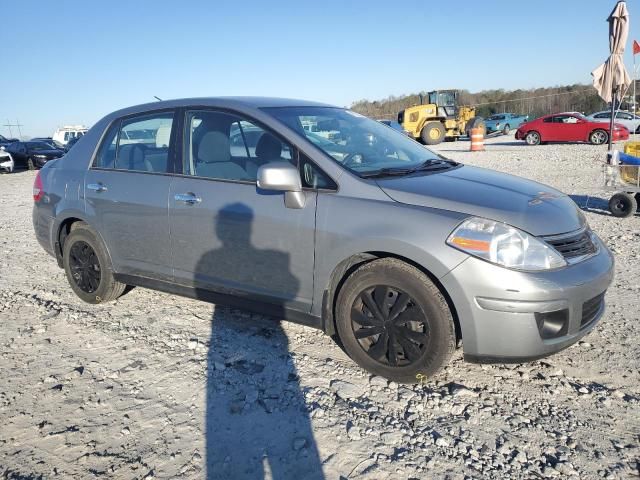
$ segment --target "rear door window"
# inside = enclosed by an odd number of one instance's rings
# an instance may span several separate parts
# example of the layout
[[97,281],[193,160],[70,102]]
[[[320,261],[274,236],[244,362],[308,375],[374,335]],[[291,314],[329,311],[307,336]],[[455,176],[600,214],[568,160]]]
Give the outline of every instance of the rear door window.
[[155,173],[169,173],[173,171],[170,155],[174,120],[174,112],[162,112],[159,113],[123,119],[114,123],[109,129],[102,142],[94,163],[94,167]]

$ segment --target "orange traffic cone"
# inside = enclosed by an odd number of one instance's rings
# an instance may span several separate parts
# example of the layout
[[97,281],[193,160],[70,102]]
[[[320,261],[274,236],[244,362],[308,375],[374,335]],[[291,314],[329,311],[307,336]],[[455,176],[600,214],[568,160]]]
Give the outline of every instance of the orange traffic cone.
[[484,137],[482,128],[477,127],[470,130],[470,139],[471,137],[470,151],[484,151]]

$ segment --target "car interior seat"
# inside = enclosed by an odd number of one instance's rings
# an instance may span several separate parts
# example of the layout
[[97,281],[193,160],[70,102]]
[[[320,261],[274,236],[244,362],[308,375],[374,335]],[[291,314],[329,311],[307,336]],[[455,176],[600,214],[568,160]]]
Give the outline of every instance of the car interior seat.
[[204,134],[200,140],[197,151],[195,170],[196,175],[214,178],[233,179],[248,179],[247,172],[240,166],[231,160],[230,147],[230,143],[228,135],[219,131],[209,131]]
[[268,132],[264,132],[260,137],[256,145],[255,152],[256,157],[248,161],[247,160],[246,168],[248,175],[253,179],[257,179],[257,171],[260,166],[270,162],[281,160],[283,147],[282,142]]
[[137,171],[144,171],[153,172],[154,170],[150,162],[145,157],[145,151],[143,146],[136,144],[127,144],[121,146],[118,151],[118,156],[116,164],[118,169],[125,169]]

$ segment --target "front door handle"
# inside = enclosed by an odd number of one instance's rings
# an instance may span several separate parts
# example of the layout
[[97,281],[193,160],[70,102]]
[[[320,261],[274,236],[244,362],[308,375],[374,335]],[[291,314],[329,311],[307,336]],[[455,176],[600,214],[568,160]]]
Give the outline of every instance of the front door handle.
[[101,183],[95,183],[93,184],[89,184],[87,185],[87,189],[94,191],[98,193],[107,191],[107,187]]
[[189,192],[189,193],[176,194],[174,198],[175,198],[176,201],[185,203],[186,204],[192,205],[201,203],[202,199],[193,193]]

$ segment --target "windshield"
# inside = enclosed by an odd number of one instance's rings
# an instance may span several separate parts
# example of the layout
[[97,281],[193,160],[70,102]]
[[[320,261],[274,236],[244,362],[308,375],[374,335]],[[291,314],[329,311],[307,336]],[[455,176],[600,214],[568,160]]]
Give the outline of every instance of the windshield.
[[405,135],[378,122],[346,109],[330,107],[281,107],[264,109],[276,118],[291,128],[304,135],[308,140],[342,166],[362,177],[372,173],[394,170],[408,171],[419,168],[430,160],[439,163],[444,162],[443,158]]

